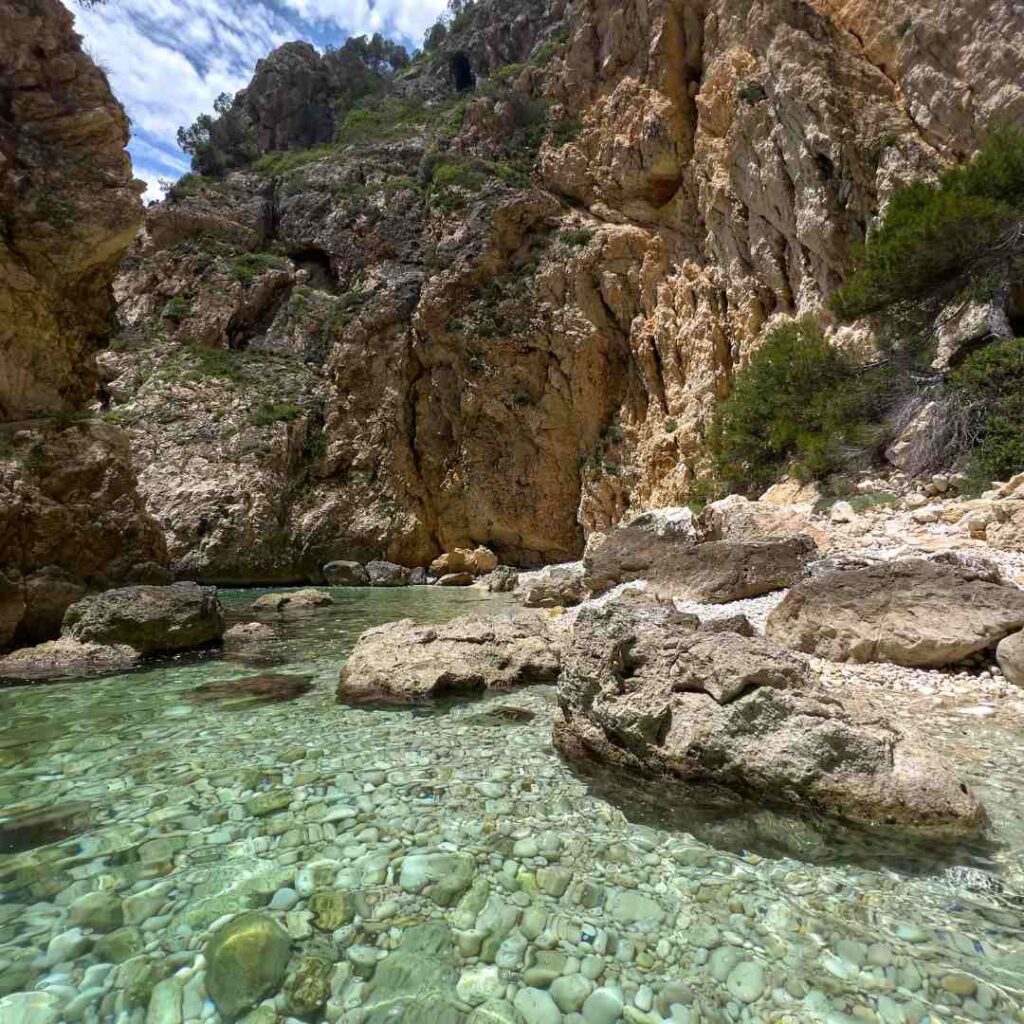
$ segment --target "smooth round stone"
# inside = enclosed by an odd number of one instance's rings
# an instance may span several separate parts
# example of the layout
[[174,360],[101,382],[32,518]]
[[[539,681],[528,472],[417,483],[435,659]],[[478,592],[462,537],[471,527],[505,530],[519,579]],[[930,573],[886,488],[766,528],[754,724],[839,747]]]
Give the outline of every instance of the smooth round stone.
[[6,996],[0,1000],[0,1023],[5,1024],[57,1024],[61,1017],[61,1001],[55,994],[44,992],[22,992]]
[[555,1002],[563,1013],[570,1013],[579,1011],[594,988],[593,982],[581,974],[573,974],[555,979],[550,985],[550,993]]
[[536,840],[531,837],[517,840],[513,847],[512,856],[517,859],[526,859],[536,857],[539,853],[539,846]]
[[300,897],[294,889],[288,887],[277,890],[269,903],[269,910],[286,911],[293,909],[295,905],[299,902]]
[[259,1002],[263,996],[279,988],[287,970],[291,944],[287,932],[269,915],[254,912],[240,915],[218,929],[206,944],[206,986],[209,994],[222,1016],[230,1019]]
[[711,953],[709,964],[709,970],[715,980],[724,983],[732,970],[743,958],[743,951],[733,946],[720,946]]
[[760,964],[754,961],[745,961],[740,963],[731,970],[726,980],[726,987],[731,996],[747,1004],[755,1001],[763,995],[766,985],[766,981],[763,968]]
[[863,943],[853,940],[841,940],[835,944],[835,953],[844,960],[858,967],[863,967],[867,961],[868,952],[867,948]]
[[90,950],[94,942],[84,934],[80,928],[73,928],[55,936],[48,945],[46,959],[50,966],[74,960]]
[[625,1005],[621,992],[611,987],[601,987],[593,991],[584,1002],[582,1008],[582,1015],[587,1024],[616,1024],[623,1012]]
[[522,1018],[525,1024],[562,1024],[562,1014],[549,992],[534,988],[523,988],[517,992],[514,1002],[515,1009]]
[[498,999],[505,993],[505,983],[501,978],[497,967],[491,965],[470,969],[462,973],[456,985],[456,991],[459,998],[473,1006],[477,1006]]
[[84,895],[72,903],[69,909],[69,921],[71,925],[94,930],[100,932],[109,932],[121,927],[124,923],[124,915],[121,901],[111,893],[101,892],[92,892]]

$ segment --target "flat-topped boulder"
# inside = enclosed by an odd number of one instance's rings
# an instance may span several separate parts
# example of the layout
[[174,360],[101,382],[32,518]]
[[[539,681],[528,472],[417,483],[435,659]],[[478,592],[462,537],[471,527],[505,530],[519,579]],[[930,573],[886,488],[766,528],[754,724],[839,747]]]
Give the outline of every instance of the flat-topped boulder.
[[128,586],[90,595],[70,606],[64,616],[62,636],[76,640],[104,645],[125,645],[144,655],[173,652],[210,646],[220,642],[225,629],[224,614],[215,588],[188,583],[179,583],[169,586]]
[[331,606],[335,603],[333,597],[325,591],[312,588],[306,588],[293,591],[277,592],[263,595],[253,602],[252,608],[257,611],[272,612],[282,615],[307,613]]
[[28,681],[67,676],[83,676],[112,673],[131,669],[139,663],[141,656],[133,647],[120,644],[113,645],[101,644],[66,637],[17,650],[0,659],[0,678],[19,679]]
[[557,679],[560,667],[559,646],[547,622],[539,614],[523,612],[511,617],[465,616],[437,626],[424,626],[407,619],[375,627],[363,633],[342,672],[337,692],[340,700],[407,704],[454,696],[475,696],[487,691],[537,683],[552,683]]
[[984,810],[946,765],[916,755],[897,730],[877,721],[862,721],[811,684],[805,661],[767,640],[694,627],[692,618],[665,610],[614,604],[581,609],[567,637],[559,686],[560,715],[555,728],[555,744],[569,757],[590,757],[637,774],[663,776],[708,789],[830,814],[858,824],[909,827],[945,837],[971,833],[985,821]]
[[787,647],[836,661],[881,662],[924,668],[955,664],[975,653],[994,648],[1005,637],[1024,628],[1024,591],[1010,584],[997,583],[985,568],[913,558],[831,573],[806,580],[792,589],[768,617],[766,635]]
[[759,596],[794,585],[805,577],[807,564],[816,556],[816,547],[811,537],[801,534],[775,539],[742,541],[734,540],[695,542],[687,531],[670,532],[647,529],[642,518],[612,531],[584,555],[585,581],[592,593],[600,593],[620,583],[644,578],[654,594],[708,603],[723,603]]

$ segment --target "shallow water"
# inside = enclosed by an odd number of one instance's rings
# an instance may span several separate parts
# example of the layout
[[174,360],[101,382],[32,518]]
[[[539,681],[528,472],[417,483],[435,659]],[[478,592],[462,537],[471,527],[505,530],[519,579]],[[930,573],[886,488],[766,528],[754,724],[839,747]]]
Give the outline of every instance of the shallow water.
[[[748,807],[716,808],[571,769],[550,748],[553,688],[534,688],[425,712],[345,707],[333,701],[337,672],[361,629],[402,616],[434,622],[476,608],[499,610],[508,599],[418,588],[392,591],[337,591],[335,608],[284,624],[277,638],[237,654],[191,657],[119,677],[0,691],[0,998],[0,1024],[113,1020],[168,1024],[220,1018],[205,990],[203,952],[212,927],[228,913],[263,908],[289,930],[293,952],[336,961],[322,1007],[301,1007],[292,995],[270,993],[277,1016],[350,1021],[414,1020],[387,1002],[382,964],[418,921],[447,921],[459,987],[447,995],[465,1016],[483,998],[516,1000],[527,1021],[853,1021],[1024,1020],[1024,771],[1024,735],[1014,728],[955,717],[955,708],[939,708],[928,719],[938,747],[972,752],[969,773],[993,812],[989,841],[954,851],[865,840],[853,833]],[[309,693],[282,702],[212,699],[199,686],[266,673],[312,677]],[[309,890],[326,885],[354,893],[355,920],[330,930],[310,911]],[[423,854],[450,873],[439,889],[417,887],[409,868]],[[83,917],[81,896],[98,891],[113,894],[113,921]],[[250,591],[222,595],[234,621],[249,621]],[[517,1021],[510,1007],[490,1003],[473,1021]],[[519,994],[524,985],[545,990],[552,980],[563,1005]],[[311,884],[308,863],[335,861]]]

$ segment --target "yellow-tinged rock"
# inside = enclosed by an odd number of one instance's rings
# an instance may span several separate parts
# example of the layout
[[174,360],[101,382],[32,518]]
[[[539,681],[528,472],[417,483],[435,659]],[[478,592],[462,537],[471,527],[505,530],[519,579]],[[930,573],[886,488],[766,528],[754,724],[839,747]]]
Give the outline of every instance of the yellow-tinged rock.
[[207,964],[206,987],[222,1016],[230,1020],[257,1004],[263,997],[277,989],[283,981],[290,956],[290,940],[287,933],[270,915],[254,912],[240,915],[219,928],[208,941],[205,952]]

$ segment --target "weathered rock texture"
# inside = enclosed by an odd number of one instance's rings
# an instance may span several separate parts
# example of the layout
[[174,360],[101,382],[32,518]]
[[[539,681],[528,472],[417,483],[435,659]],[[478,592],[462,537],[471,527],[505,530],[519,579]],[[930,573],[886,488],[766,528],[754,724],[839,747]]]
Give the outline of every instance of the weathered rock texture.
[[[448,549],[485,544],[505,563],[527,566],[579,558],[588,534],[609,530],[627,511],[683,503],[701,465],[706,418],[774,317],[815,311],[848,270],[852,245],[863,240],[894,188],[973,151],[989,125],[1024,113],[1024,58],[1014,42],[1024,31],[1020,4],[779,0],[531,0],[528,7],[492,0],[475,6],[439,51],[399,74],[390,87],[399,99],[437,99],[432,111],[320,154],[291,169],[238,172],[153,209],[119,285],[123,316],[134,326],[103,366],[117,412],[130,424],[145,495],[167,534],[176,572],[213,581],[311,579],[328,560],[382,558],[422,566]],[[293,115],[302,106],[318,118],[317,61],[292,47],[259,84],[263,148],[301,143]],[[252,249],[276,256],[246,277],[236,259]],[[445,186],[433,171],[446,160],[472,172]]]
[[462,617],[440,626],[420,626],[408,619],[364,631],[340,676],[338,698],[350,701],[377,701],[400,704],[417,703],[444,697],[481,695],[484,691],[534,683],[552,683],[559,676],[559,646],[543,618],[535,614],[523,613],[511,618]]
[[984,810],[945,766],[924,761],[908,749],[897,731],[881,723],[859,721],[837,702],[809,686],[805,664],[769,641],[725,632],[709,635],[695,630],[686,616],[614,605],[605,609],[589,608],[579,613],[563,653],[563,671],[558,684],[561,715],[554,732],[557,745],[570,756],[590,756],[637,773],[666,775],[696,785],[828,813],[862,824],[905,826],[954,835],[974,831],[984,820]]
[[127,439],[121,431],[99,421],[72,422],[93,398],[97,382],[93,354],[112,329],[114,309],[110,286],[120,259],[142,220],[142,205],[126,151],[129,124],[102,71],[83,53],[69,13],[57,0],[0,0],[0,443],[0,571],[10,582],[0,586],[0,647],[55,638],[65,609],[87,591],[129,581],[165,581],[166,548],[159,526],[146,513],[137,491]]
[[71,606],[65,615],[63,632],[66,637],[83,642],[128,646],[142,654],[166,653],[208,646],[220,641],[225,628],[223,611],[214,589],[180,582],[173,586],[136,586],[120,588],[89,596]]
[[958,663],[976,652],[994,648],[1007,635],[1024,629],[1024,592],[1014,586],[992,582],[987,572],[921,560],[907,560],[826,574],[806,581],[791,590],[769,616],[766,632],[770,638],[791,648],[838,661],[880,661],[916,667],[935,667]]
[[0,236],[0,421],[20,420],[44,414],[75,410],[92,397],[95,381],[89,361],[100,340],[110,332],[112,312],[110,285],[122,253],[132,240],[141,219],[142,206],[125,147],[128,140],[128,119],[112,96],[105,74],[83,53],[69,12],[56,0],[4,0],[0,7],[0,210],[5,228]]

